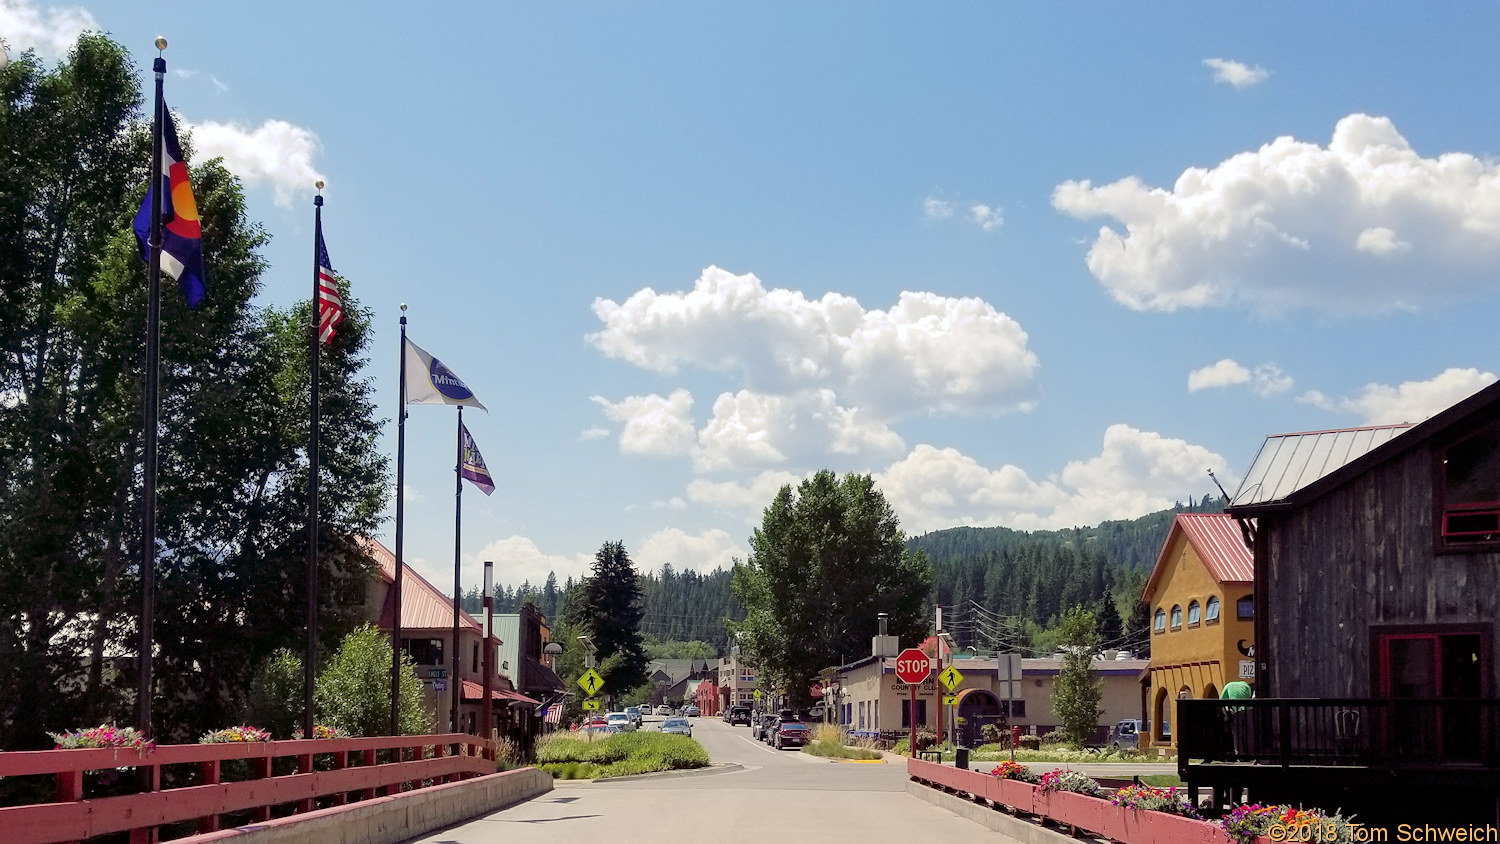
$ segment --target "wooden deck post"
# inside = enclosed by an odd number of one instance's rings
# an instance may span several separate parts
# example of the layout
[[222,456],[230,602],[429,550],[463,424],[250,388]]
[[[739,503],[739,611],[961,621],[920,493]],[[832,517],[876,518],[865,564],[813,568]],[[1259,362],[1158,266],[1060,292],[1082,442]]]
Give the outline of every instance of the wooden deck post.
[[[221,781],[221,764],[219,760],[212,760],[199,763],[200,785],[218,785]],[[218,831],[220,827],[219,815],[207,815],[199,819],[199,833],[206,833]]]

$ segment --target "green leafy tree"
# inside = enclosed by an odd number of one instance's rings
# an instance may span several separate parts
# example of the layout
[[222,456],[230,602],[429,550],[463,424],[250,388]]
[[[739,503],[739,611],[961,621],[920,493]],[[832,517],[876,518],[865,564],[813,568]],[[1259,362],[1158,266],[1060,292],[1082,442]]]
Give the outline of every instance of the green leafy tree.
[[604,678],[608,694],[618,695],[645,683],[647,659],[640,629],[642,615],[641,594],[636,570],[622,542],[606,542],[596,554],[589,577],[583,581],[576,600],[570,604],[570,627],[577,629],[580,635],[588,635],[596,651],[596,670]]
[[1053,709],[1061,724],[1061,729],[1067,741],[1075,747],[1081,748],[1093,734],[1102,711],[1100,704],[1103,692],[1102,683],[1090,668],[1101,642],[1093,613],[1079,606],[1064,612],[1059,629],[1059,645],[1063,653],[1061,670],[1053,693]]
[[[390,674],[392,655],[388,635],[371,625],[365,625],[348,634],[340,647],[316,678],[315,703],[319,723],[340,727],[353,736],[375,736],[388,734],[390,724]],[[434,729],[433,716],[424,704],[423,687],[410,656],[402,654],[403,670],[399,685],[399,721],[402,734],[428,734]]]
[[744,621],[730,626],[746,657],[774,687],[783,688],[798,706],[810,704],[809,681],[824,667],[868,654],[869,642],[878,631],[878,613],[889,613],[889,632],[907,645],[916,645],[927,633],[926,608],[933,581],[932,567],[924,554],[908,552],[894,512],[868,475],[849,474],[841,480],[832,472],[821,471],[794,488],[784,485],[765,512],[762,525],[752,536],[750,558],[733,569],[733,591],[747,613]]
[[[0,748],[39,746],[46,731],[108,720],[133,721],[135,677],[130,669],[112,677],[103,671],[106,651],[135,650],[139,606],[142,337],[146,269],[130,227],[148,181],[150,142],[135,70],[124,50],[104,36],[84,35],[64,62],[50,72],[28,51],[0,69],[0,228],[9,234],[0,240]],[[277,649],[301,644],[306,581],[307,302],[284,312],[257,306],[266,234],[246,214],[240,185],[218,160],[198,161],[185,137],[202,232],[210,295],[190,311],[167,277],[162,299],[161,443],[158,490],[157,606],[174,610],[157,614],[154,672],[166,694],[154,703],[158,740],[190,740],[239,716],[252,670]],[[378,429],[369,381],[359,379],[369,314],[346,294],[346,318],[323,366],[323,495],[320,505],[320,631],[330,646],[351,626],[371,563],[355,537],[374,528],[385,490],[385,458],[374,448]]]
[[281,649],[272,654],[258,669],[250,682],[242,722],[270,731],[275,738],[289,739],[301,723],[304,707],[304,678],[302,660],[289,649]]

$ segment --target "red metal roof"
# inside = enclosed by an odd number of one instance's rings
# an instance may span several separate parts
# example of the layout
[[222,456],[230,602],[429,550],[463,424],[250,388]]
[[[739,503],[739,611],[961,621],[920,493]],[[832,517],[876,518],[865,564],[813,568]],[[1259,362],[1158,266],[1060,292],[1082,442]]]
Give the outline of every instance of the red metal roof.
[[1159,579],[1167,566],[1167,555],[1179,533],[1190,543],[1213,577],[1219,584],[1240,583],[1252,583],[1254,579],[1253,558],[1237,522],[1227,514],[1177,514],[1143,593],[1145,600],[1150,600]]
[[[449,598],[407,564],[403,564],[404,572],[402,590],[401,626],[404,630],[451,630],[453,625],[453,605]],[[378,563],[385,592],[381,602],[380,627],[389,631],[392,625],[394,595],[395,557],[393,553],[376,539],[364,537],[365,548]],[[482,627],[472,616],[460,610],[460,627],[482,634]]]

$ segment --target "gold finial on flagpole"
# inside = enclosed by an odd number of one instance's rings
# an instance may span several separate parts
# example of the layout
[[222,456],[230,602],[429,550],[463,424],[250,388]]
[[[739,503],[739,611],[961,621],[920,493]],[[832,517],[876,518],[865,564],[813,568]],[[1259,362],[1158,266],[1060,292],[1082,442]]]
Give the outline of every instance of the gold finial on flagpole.
[[168,45],[167,39],[163,36],[158,35],[155,39],[154,43],[159,52],[164,51]]
[[403,313],[407,310],[407,304],[403,302],[403,303],[400,304],[400,308]]
[[318,191],[321,192],[325,186],[325,182],[320,179],[315,182],[315,186]]

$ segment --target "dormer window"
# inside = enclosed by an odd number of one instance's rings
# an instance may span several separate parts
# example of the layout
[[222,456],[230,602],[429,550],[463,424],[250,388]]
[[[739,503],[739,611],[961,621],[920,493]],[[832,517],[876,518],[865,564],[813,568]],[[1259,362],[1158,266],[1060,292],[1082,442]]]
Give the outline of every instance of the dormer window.
[[1441,539],[1447,546],[1500,541],[1500,431],[1492,427],[1450,446],[1442,452]]
[[1176,630],[1181,629],[1183,620],[1181,605],[1173,605],[1171,612],[1171,629]]
[[1201,608],[1199,602],[1193,599],[1188,606],[1187,619],[1188,626],[1197,626],[1200,622],[1200,616]]

